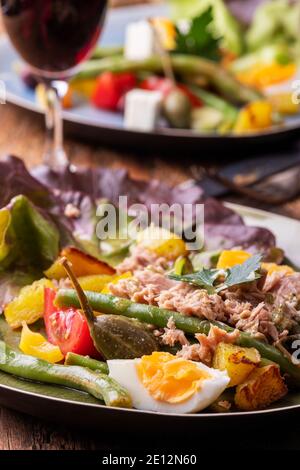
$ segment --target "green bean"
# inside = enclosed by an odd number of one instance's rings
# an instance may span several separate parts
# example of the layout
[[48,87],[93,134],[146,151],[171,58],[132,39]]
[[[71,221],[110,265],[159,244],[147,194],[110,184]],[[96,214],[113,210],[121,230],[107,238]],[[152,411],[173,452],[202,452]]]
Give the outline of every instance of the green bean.
[[79,366],[88,368],[92,370],[97,371],[104,374],[108,374],[109,371],[106,363],[93,359],[88,356],[84,356],[70,352],[68,352],[65,359],[65,365],[75,366]]
[[13,350],[2,341],[0,341],[0,370],[21,378],[44,383],[48,383],[62,386],[86,392],[98,399],[103,401],[109,406],[131,408],[131,399],[126,390],[111,378],[104,374],[92,371],[84,367],[59,365],[50,363],[32,356],[22,354]]
[[230,104],[226,101],[219,97],[213,94],[194,85],[188,85],[188,87],[192,93],[202,100],[204,104],[215,109],[219,111],[226,117],[234,121],[237,117],[238,113],[238,109]]
[[[173,54],[171,57],[171,62],[174,72],[183,75],[202,75],[215,87],[218,92],[231,101],[243,104],[260,99],[261,95],[259,92],[238,82],[232,74],[214,62],[197,56],[178,54]],[[141,61],[135,61],[129,60],[121,55],[117,56],[107,57],[95,60],[91,60],[84,64],[82,68],[76,76],[76,78],[83,78],[81,79],[94,78],[106,71],[110,71],[114,73],[125,72],[135,72],[146,71],[154,73],[162,73],[163,69],[161,57],[157,55],[153,56]]]
[[[169,319],[173,317],[177,327],[187,333],[193,334],[206,329],[208,335],[209,329],[208,322],[200,320],[197,318],[183,315],[179,313],[145,304],[139,304],[126,299],[107,294],[100,294],[89,291],[84,291],[88,301],[93,310],[106,314],[122,315],[131,318],[135,318],[142,322],[154,325],[158,327],[166,327]],[[80,303],[74,289],[60,289],[57,294],[55,300],[55,305],[62,307],[72,307],[80,308]]]
[[259,366],[261,367],[270,366],[268,365],[273,365],[275,364],[274,361],[270,361],[270,360],[265,358],[261,358]]
[[[135,303],[127,299],[120,298],[110,295],[86,291],[85,293],[89,303],[93,310],[107,314],[123,315],[131,318],[135,318],[140,321],[160,327],[166,327],[171,316],[177,328],[187,333],[192,334],[200,333],[208,335],[211,325],[215,325],[229,332],[234,329],[220,322],[211,322],[193,317],[154,306]],[[263,358],[267,359],[276,363],[280,366],[282,372],[287,374],[294,380],[296,385],[300,387],[300,367],[294,364],[276,348],[241,331],[237,344],[246,347],[253,347],[257,349]],[[76,293],[73,289],[60,289],[57,294],[55,303],[62,307],[81,307]]]
[[123,50],[124,50],[122,46],[108,46],[102,47],[104,46],[98,46],[94,51],[92,55],[91,60],[99,59],[123,54]]

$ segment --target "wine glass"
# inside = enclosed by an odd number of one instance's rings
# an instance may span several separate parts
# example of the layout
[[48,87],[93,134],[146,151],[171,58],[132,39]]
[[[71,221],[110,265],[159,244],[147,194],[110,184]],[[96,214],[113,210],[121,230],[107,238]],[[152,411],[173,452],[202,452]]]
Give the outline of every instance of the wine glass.
[[33,74],[45,83],[47,92],[46,107],[46,125],[48,137],[48,142],[43,161],[52,168],[56,169],[67,164],[68,161],[63,146],[63,125],[61,107],[61,100],[67,90],[67,80],[73,75],[80,63],[90,55],[100,35],[105,16],[108,0],[0,0],[4,25],[12,43],[20,55],[29,66]]

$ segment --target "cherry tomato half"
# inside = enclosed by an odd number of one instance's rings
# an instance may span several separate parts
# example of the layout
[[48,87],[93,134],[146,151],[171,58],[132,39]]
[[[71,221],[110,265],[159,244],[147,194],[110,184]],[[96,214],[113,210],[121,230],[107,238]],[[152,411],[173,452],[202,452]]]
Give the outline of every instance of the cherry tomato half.
[[45,288],[44,294],[45,300],[44,319],[47,337],[50,342],[58,346],[65,356],[68,352],[72,352],[83,355],[87,355],[98,358],[100,354],[96,349],[92,340],[87,322],[84,316],[79,310],[71,308],[65,309],[58,308],[54,305],[54,301],[56,293],[52,288]]

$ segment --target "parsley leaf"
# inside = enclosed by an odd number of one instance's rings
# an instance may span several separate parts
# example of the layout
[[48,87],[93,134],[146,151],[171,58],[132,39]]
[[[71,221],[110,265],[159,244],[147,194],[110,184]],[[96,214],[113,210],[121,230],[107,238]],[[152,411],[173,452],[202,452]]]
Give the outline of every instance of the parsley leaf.
[[169,274],[168,278],[175,280],[188,283],[207,290],[208,294],[214,294],[233,286],[253,281],[260,278],[261,276],[258,271],[260,269],[260,265],[263,255],[257,254],[248,259],[243,264],[238,264],[227,270],[217,269],[210,269],[204,268],[200,271],[190,274],[183,275]]
[[168,277],[174,280],[176,280],[189,283],[198,287],[204,288],[210,293],[214,293],[215,289],[214,284],[217,278],[220,274],[220,270],[216,269],[209,269],[203,268],[202,270],[195,273],[183,275],[170,274]]
[[217,60],[220,56],[219,44],[220,38],[215,38],[210,27],[213,20],[213,12],[212,7],[210,7],[200,15],[192,19],[188,31],[182,31],[178,28],[176,28],[176,47],[175,52],[183,54],[196,55],[200,55],[208,59]]
[[224,281],[221,285],[216,288],[217,292],[218,292],[232,286],[241,284],[247,282],[251,282],[261,277],[257,271],[259,270],[261,261],[263,255],[257,254],[247,259],[244,263],[236,265],[229,269]]

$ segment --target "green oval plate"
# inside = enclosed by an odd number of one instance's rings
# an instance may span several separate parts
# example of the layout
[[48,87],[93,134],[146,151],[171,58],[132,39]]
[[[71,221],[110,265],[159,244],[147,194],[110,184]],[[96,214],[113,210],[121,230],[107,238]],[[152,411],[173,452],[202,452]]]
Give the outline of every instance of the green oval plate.
[[[28,414],[75,427],[95,429],[115,430],[116,428],[121,432],[130,429],[137,431],[156,429],[170,431],[170,423],[172,429],[184,429],[185,424],[187,430],[200,429],[209,430],[221,425],[240,425],[244,421],[248,426],[255,425],[259,422],[260,426],[269,425],[270,419],[290,415],[295,416],[300,410],[300,392],[291,392],[283,399],[268,409],[252,412],[213,413],[209,412],[187,415],[158,413],[107,407],[92,397],[84,393],[69,389],[56,386],[35,383],[19,379],[13,376],[0,372],[0,404]],[[243,217],[246,223],[253,225],[266,227],[272,230],[277,238],[278,245],[284,249],[287,255],[296,265],[300,266],[300,251],[298,245],[300,237],[300,222],[289,218],[250,208],[228,203],[227,206],[232,208]],[[4,319],[0,317],[0,332],[7,343],[14,347],[18,345],[18,334],[11,332]]]

